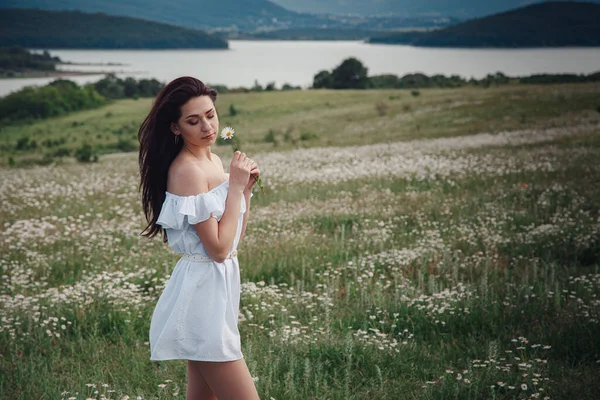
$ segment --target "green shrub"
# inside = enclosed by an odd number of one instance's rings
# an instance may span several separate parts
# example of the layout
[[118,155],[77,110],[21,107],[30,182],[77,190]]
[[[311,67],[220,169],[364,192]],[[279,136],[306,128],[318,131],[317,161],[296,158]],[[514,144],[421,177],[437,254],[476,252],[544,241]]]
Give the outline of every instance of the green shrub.
[[277,139],[276,138],[276,134],[274,130],[270,129],[268,133],[264,136],[263,141],[267,143],[276,143]]
[[238,112],[234,104],[232,102],[229,107],[229,116],[233,116],[232,117],[238,114]]
[[11,124],[17,122],[25,123],[31,120],[40,119],[63,115],[75,111],[92,108],[105,104],[106,100],[90,87],[81,88],[75,83],[71,81],[59,79],[46,86],[40,87],[26,87],[16,92],[10,94],[0,99],[0,107],[1,123],[6,124]]
[[282,86],[281,90],[283,91],[296,90],[300,90],[303,88],[300,86],[294,86],[288,83],[284,83]]
[[411,94],[414,97],[418,97],[420,95],[420,91],[418,90],[413,90],[412,89]]
[[15,146],[15,150],[27,150],[31,148],[30,142],[30,138],[27,136],[26,136],[19,139],[18,140]]
[[310,132],[303,132],[300,136],[300,140],[303,141],[309,141],[314,139],[318,139],[318,135],[314,133]]
[[385,116],[389,110],[389,104],[386,102],[382,100],[380,100],[375,104],[375,108],[379,116]]
[[68,148],[64,147],[60,147],[49,153],[52,157],[61,157],[70,156],[72,152],[72,150]]
[[125,139],[121,139],[116,143],[115,148],[124,152],[129,152],[134,151],[138,149],[138,147],[136,143],[130,140]]
[[89,143],[85,143],[75,150],[75,158],[80,162],[94,162],[98,161],[98,157],[93,147]]

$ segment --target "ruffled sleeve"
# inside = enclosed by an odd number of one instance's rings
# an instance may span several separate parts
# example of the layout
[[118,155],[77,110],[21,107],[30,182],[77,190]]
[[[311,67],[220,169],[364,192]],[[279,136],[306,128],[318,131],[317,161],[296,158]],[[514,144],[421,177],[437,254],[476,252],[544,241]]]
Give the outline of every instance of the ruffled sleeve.
[[183,229],[184,223],[195,224],[207,220],[212,216],[220,220],[224,212],[225,202],[220,199],[216,193],[211,192],[188,196],[178,196],[167,193],[166,197],[157,220],[157,224],[165,228],[178,229]]
[[[157,220],[157,224],[165,228],[181,230],[186,223],[193,225],[205,221],[211,217],[215,217],[219,222],[225,210],[227,191],[218,187],[218,190],[189,196],[179,196],[166,192],[166,197]],[[243,196],[239,213],[245,213],[247,208],[245,199]]]

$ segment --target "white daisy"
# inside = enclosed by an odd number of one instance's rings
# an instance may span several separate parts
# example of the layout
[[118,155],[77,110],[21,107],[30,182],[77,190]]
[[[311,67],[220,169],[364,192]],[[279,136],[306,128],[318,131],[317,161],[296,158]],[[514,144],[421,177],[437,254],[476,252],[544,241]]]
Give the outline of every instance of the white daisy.
[[233,136],[235,132],[235,130],[231,127],[225,127],[221,132],[221,138],[224,139],[231,139]]

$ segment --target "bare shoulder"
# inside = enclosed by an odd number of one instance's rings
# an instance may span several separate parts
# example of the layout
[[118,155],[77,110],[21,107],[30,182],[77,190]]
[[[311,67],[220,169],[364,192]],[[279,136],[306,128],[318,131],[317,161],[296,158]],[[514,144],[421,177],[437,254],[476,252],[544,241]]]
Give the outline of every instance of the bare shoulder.
[[221,171],[224,172],[224,169],[223,164],[220,158],[217,154],[213,153],[210,154],[215,158],[216,162],[214,163],[219,166]]
[[167,191],[173,194],[181,196],[189,196],[203,193],[208,191],[208,180],[205,174],[199,166],[188,157],[177,157],[172,163],[168,172],[168,180]]

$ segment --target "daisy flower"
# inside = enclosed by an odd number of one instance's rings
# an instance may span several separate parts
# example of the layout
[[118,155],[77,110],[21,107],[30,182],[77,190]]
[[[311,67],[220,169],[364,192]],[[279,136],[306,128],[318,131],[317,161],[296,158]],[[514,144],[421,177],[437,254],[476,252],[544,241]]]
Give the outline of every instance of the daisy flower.
[[221,138],[225,140],[228,139],[232,139],[235,132],[235,130],[231,127],[225,127],[221,132]]
[[[234,137],[235,130],[231,127],[227,126],[228,127],[223,128],[221,132],[221,138],[224,140],[231,139],[235,138]],[[264,189],[262,185],[262,180],[260,176],[256,176],[254,177],[255,181],[263,193],[264,193]],[[235,140],[232,140],[233,144],[234,151],[241,151],[240,147],[239,146],[239,141]]]

